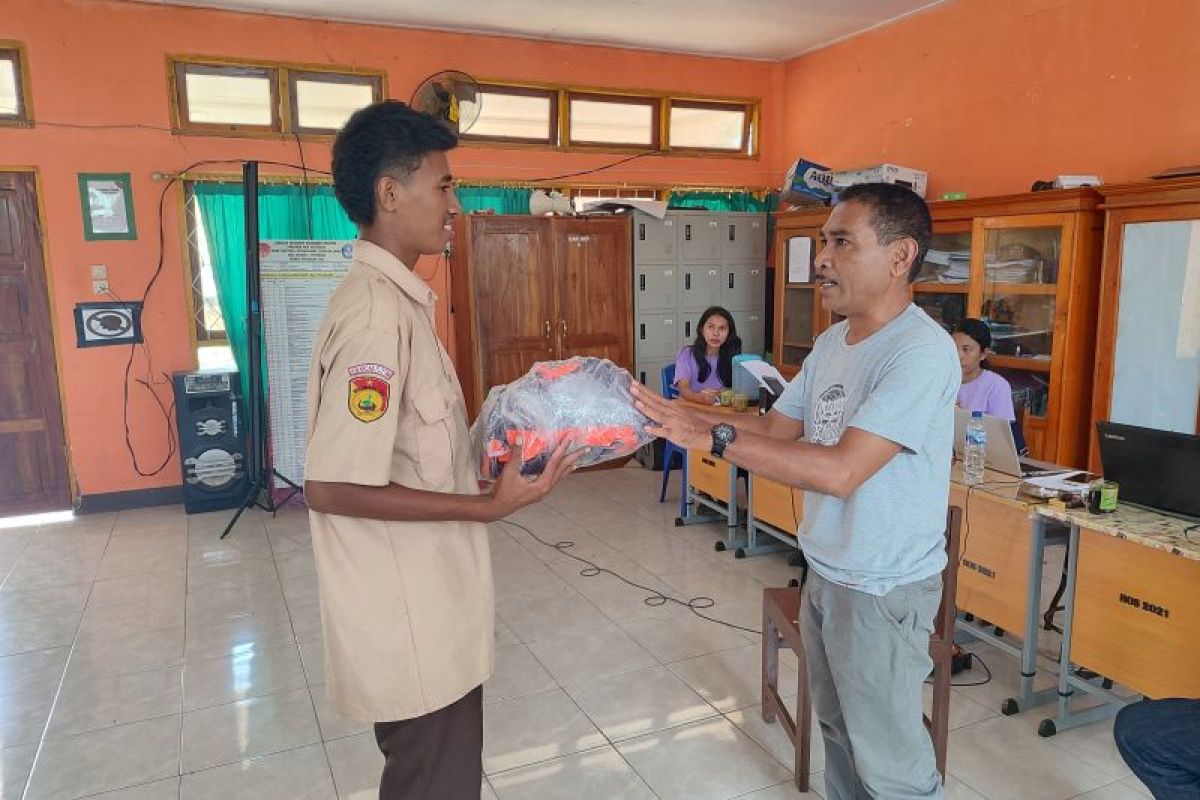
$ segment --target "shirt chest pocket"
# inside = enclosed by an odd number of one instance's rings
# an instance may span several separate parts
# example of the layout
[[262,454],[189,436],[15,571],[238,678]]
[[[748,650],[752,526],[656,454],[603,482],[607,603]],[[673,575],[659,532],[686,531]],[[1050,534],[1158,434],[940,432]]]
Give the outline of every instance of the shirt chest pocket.
[[422,480],[429,484],[441,486],[453,479],[453,442],[451,433],[452,411],[444,394],[432,389],[419,395],[412,401],[415,411],[413,436],[417,458],[416,469]]

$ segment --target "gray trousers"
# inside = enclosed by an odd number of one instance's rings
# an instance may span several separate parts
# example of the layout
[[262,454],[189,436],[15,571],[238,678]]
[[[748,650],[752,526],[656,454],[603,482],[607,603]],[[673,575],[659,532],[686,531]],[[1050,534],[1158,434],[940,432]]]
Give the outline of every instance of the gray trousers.
[[837,585],[812,572],[805,585],[801,616],[801,629],[807,661],[813,708],[824,739],[826,799],[837,800],[943,798],[941,778],[937,770],[932,741],[922,721],[922,684],[933,669],[928,647],[941,594],[941,575],[895,587],[883,598]]

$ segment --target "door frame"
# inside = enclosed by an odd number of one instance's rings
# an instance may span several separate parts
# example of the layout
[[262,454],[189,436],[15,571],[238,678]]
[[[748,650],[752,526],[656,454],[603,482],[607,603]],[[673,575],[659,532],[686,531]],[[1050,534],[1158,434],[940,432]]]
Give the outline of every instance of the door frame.
[[64,388],[62,341],[55,299],[54,274],[50,260],[44,186],[40,168],[32,165],[10,165],[0,163],[0,173],[21,173],[32,175],[35,200],[34,211],[39,234],[42,264],[51,330],[52,346],[55,362],[56,388],[63,435],[63,452],[61,456],[65,462],[69,496],[73,510],[78,509],[80,497],[77,478],[71,453],[70,434]]

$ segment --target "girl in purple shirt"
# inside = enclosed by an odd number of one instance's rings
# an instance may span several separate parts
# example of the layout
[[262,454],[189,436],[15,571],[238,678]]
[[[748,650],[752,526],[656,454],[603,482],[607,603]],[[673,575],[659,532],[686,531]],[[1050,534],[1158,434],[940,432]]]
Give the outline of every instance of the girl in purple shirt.
[[963,320],[955,329],[952,335],[957,349],[962,372],[962,382],[957,397],[957,404],[969,411],[978,411],[1010,421],[1015,421],[1011,387],[1007,380],[998,374],[983,368],[982,363],[990,352],[991,334],[987,324],[979,319],[969,318]]
[[741,341],[737,334],[735,324],[729,311],[720,307],[710,307],[700,316],[695,342],[680,349],[676,361],[675,384],[681,398],[694,402],[711,405],[718,401],[721,389],[732,387],[732,357],[741,353]]

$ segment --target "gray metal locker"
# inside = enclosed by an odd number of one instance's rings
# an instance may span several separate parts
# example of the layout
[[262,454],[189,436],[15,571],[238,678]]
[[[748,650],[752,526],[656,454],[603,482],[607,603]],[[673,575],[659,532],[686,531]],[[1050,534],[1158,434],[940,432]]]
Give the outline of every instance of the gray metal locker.
[[686,264],[681,267],[678,275],[680,304],[681,311],[701,312],[707,308],[721,303],[723,283],[726,281],[723,267],[718,264]]
[[633,221],[634,258],[636,263],[658,263],[675,261],[678,251],[678,227],[676,215],[668,214],[666,218],[661,220],[642,212],[636,212]]
[[636,360],[640,362],[649,360],[673,358],[678,350],[677,315],[671,314],[640,314],[635,317],[634,326]]
[[761,310],[765,308],[766,296],[766,283],[767,279],[765,263],[757,262],[748,265],[742,269],[746,270],[747,280],[747,301],[746,308]]
[[721,305],[730,310],[736,309],[740,310],[755,307],[751,300],[751,268],[745,265],[736,264],[722,267]]
[[767,232],[768,222],[766,214],[753,214],[749,219],[749,236],[750,246],[749,257],[751,261],[765,261],[768,248],[768,239]]
[[742,214],[724,214],[721,226],[722,234],[722,259],[727,262],[744,262],[750,260],[752,248],[750,228],[750,216]]
[[679,235],[682,258],[685,263],[697,261],[720,261],[722,252],[721,239],[722,227],[721,214],[714,212],[684,212],[679,215],[678,224],[683,227]]
[[655,392],[661,394],[662,384],[662,371],[664,367],[675,363],[675,358],[654,360],[648,359],[638,360],[633,377]]
[[678,267],[673,264],[662,265],[644,264],[639,263],[635,268],[634,307],[638,312],[674,312],[678,306]]
[[760,309],[748,311],[740,310],[731,312],[738,330],[738,334],[742,341],[742,353],[763,354],[766,337],[765,327],[765,313]]

